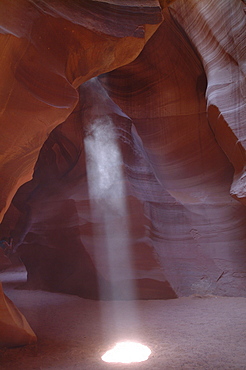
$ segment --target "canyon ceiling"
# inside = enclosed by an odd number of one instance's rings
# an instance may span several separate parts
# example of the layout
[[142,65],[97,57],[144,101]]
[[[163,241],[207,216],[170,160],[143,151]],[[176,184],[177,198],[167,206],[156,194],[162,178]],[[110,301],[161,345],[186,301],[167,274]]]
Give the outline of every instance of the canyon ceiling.
[[[133,279],[138,298],[171,298],[194,294],[205,295],[246,296],[246,177],[245,173],[246,119],[245,95],[246,49],[245,4],[240,0],[178,0],[174,1],[140,0],[70,0],[0,0],[1,85],[0,116],[0,185],[1,237],[13,236],[16,252],[28,270],[28,287],[70,293],[91,298],[127,298],[126,283]],[[114,273],[110,275],[108,243],[121,255],[125,243],[129,245],[132,270],[129,274],[124,258],[115,262]],[[124,214],[114,204],[124,204]],[[101,184],[101,173],[106,176],[106,183]],[[94,165],[98,172],[90,172]]]

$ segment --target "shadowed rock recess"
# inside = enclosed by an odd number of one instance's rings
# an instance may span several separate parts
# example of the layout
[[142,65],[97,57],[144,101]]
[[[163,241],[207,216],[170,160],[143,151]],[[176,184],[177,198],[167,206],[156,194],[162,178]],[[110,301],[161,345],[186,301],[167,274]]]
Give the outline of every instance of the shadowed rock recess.
[[[0,46],[1,50],[0,119],[1,138],[0,143],[0,210],[3,218],[0,228],[0,237],[13,236],[15,251],[27,268],[27,287],[74,294],[93,299],[130,299],[127,288],[129,282],[134,283],[135,297],[139,299],[166,299],[195,294],[201,295],[246,296],[246,210],[245,206],[246,186],[245,164],[246,132],[245,75],[246,35],[244,2],[239,0],[178,0],[174,1],[140,0],[67,1],[63,0],[2,0],[0,4]],[[119,166],[111,165],[108,174],[110,185],[102,200],[99,193],[90,189],[102,180],[94,177],[91,184],[89,168],[94,152],[99,151],[99,158],[104,155],[100,148],[106,149],[105,165],[112,162],[112,139],[120,154]],[[110,274],[106,244],[124,247],[116,231],[119,224],[128,226],[125,231],[132,272],[128,274],[128,267],[123,260],[117,276]],[[126,217],[115,211],[110,203],[111,195],[117,204],[124,204]],[[95,140],[90,153],[85,149],[89,140]],[[124,190],[116,198],[112,195],[115,188]],[[106,173],[103,166],[99,172]]]

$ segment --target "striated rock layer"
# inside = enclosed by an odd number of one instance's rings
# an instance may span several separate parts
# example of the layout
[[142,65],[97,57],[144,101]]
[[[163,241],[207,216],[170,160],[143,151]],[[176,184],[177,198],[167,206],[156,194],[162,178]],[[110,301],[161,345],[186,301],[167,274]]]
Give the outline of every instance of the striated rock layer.
[[[15,246],[28,271],[28,285],[33,288],[40,288],[77,294],[91,298],[129,298],[129,281],[133,286],[138,298],[169,298],[191,294],[245,296],[246,232],[245,224],[246,212],[244,204],[245,184],[243,172],[245,165],[244,137],[245,103],[244,97],[245,19],[243,3],[236,0],[203,1],[191,0],[161,1],[162,6],[169,4],[162,17],[157,1],[149,1],[140,7],[140,1],[113,1],[95,2],[85,1],[80,5],[76,2],[55,1],[51,3],[44,0],[28,2],[23,1],[12,6],[12,18],[3,26],[6,76],[7,100],[1,115],[11,128],[3,149],[5,164],[2,199],[11,198],[18,186],[29,178],[36,158],[45,136],[59,123],[65,121],[53,131],[43,146],[36,164],[33,179],[19,189],[0,228],[1,234],[13,233]],[[25,21],[27,3],[30,12],[26,26],[20,29],[14,20],[16,15],[22,14]],[[16,126],[22,132],[17,140],[11,140]],[[121,252],[129,245],[128,257]],[[7,2],[1,2],[2,10],[7,9]],[[42,81],[37,77],[42,69]]]
[[246,35],[246,18],[245,18],[243,2],[236,0],[220,0],[216,2],[210,1],[179,0],[170,6],[171,13],[175,19],[183,29],[191,40],[201,58],[207,79],[207,88],[206,93],[208,114],[209,122],[218,142],[235,168],[234,180],[231,189],[231,194],[241,201],[245,204],[245,160],[246,138],[246,85],[245,81],[246,75],[246,45],[245,41]]

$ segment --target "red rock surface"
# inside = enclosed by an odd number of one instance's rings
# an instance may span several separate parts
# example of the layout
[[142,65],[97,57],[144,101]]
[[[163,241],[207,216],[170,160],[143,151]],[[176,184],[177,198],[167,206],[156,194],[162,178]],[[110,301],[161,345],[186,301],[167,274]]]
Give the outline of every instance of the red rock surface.
[[[245,102],[242,95],[246,85],[243,79],[245,48],[243,3],[239,1],[220,0],[215,5],[213,1],[176,0],[163,12],[164,20],[157,30],[156,25],[162,20],[157,1],[150,1],[138,9],[140,2],[125,2],[123,8],[117,0],[92,4],[86,0],[82,8],[74,7],[77,2],[54,1],[51,6],[48,1],[30,2],[28,20],[22,28],[17,26],[16,16],[22,14],[25,21],[27,1],[13,2],[12,15],[3,27],[3,73],[4,81],[2,93],[5,98],[1,118],[8,128],[2,144],[3,160],[2,204],[3,211],[19,185],[29,179],[40,148],[49,132],[61,122],[66,121],[51,132],[41,151],[32,180],[20,188],[1,226],[1,234],[14,230],[14,240],[22,259],[28,269],[28,282],[31,287],[67,292],[94,298],[98,296],[98,286],[104,289],[105,297],[111,297],[112,286],[123,299],[127,282],[133,278],[140,298],[166,298],[194,294],[207,294],[245,296],[246,231],[245,227],[246,207],[231,195],[243,202],[245,185],[243,171],[245,164],[244,138]],[[130,248],[132,256],[133,276],[127,274],[123,264],[116,268],[117,278],[110,277],[106,255],[106,243],[115,243],[121,218],[113,213],[105,199],[111,199],[111,189],[99,199],[89,179],[84,140],[95,138],[98,121],[102,139],[105,131],[115,139],[122,151],[121,170],[124,178],[115,177],[112,167],[111,183],[127,191],[117,199],[124,199],[129,211]],[[110,234],[105,231],[105,216],[109,222]],[[94,202],[99,204],[99,213],[94,213]],[[7,9],[7,2],[2,2],[2,10]],[[13,138],[13,132],[18,133],[18,138]]]

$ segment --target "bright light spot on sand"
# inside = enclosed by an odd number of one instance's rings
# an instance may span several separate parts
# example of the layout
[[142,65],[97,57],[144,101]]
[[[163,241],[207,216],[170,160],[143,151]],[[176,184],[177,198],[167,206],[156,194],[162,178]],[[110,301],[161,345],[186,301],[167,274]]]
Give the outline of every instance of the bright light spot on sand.
[[139,343],[131,342],[121,342],[116,344],[114,348],[108,351],[101,357],[103,361],[108,362],[129,363],[146,361],[150,355],[151,354],[151,350],[146,346]]

